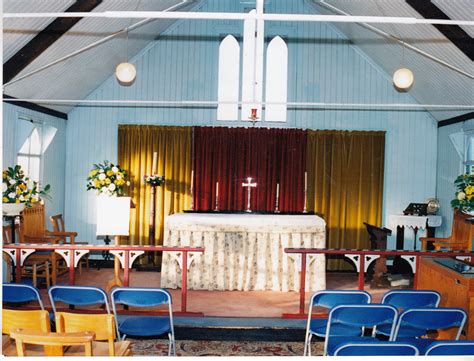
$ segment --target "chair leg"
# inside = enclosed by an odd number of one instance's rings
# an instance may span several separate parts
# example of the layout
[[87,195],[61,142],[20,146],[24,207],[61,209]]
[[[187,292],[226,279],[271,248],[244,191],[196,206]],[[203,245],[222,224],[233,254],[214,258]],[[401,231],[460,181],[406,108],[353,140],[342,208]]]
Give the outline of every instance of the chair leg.
[[311,353],[311,344],[312,334],[310,334],[308,335],[307,350],[307,355],[311,357],[312,356]]
[[48,261],[45,262],[46,270],[45,272],[46,276],[46,283],[47,289],[49,289],[51,285],[51,281],[50,276],[51,278],[50,274],[49,263]]
[[37,287],[37,266],[35,262],[32,267],[32,282],[34,287]]

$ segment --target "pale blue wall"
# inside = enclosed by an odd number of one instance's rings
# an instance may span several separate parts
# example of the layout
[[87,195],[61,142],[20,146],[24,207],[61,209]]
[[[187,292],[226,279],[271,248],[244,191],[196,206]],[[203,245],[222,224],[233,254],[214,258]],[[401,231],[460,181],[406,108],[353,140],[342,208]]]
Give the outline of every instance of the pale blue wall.
[[46,200],[46,215],[48,216],[64,212],[65,165],[66,135],[66,120],[13,105],[8,103],[3,103],[3,169],[16,164],[16,158],[19,146],[15,140],[19,131],[18,126],[22,120],[17,119],[21,115],[28,116],[35,120],[56,128],[57,130],[55,137],[43,155],[43,175],[42,184],[51,184],[51,200]]
[[[266,30],[269,35],[281,34],[289,44],[289,101],[318,102],[414,103],[412,96],[394,91],[390,78],[358,49],[354,47],[331,25],[320,23],[267,23]],[[400,213],[409,202],[421,202],[435,194],[436,174],[437,125],[433,118],[425,111],[384,111],[290,110],[286,124],[265,124],[265,126],[319,129],[386,130],[386,150],[384,198],[384,221],[391,213]],[[229,33],[240,34],[243,26],[235,22],[221,21],[179,21],[167,33],[139,54],[133,61],[137,67],[137,80],[131,88],[120,87],[112,76],[89,95],[88,99],[190,100],[217,100],[217,59],[219,38]],[[79,231],[80,239],[95,242],[95,194],[86,191],[86,177],[93,163],[105,160],[117,161],[117,124],[203,125],[249,125],[241,122],[216,122],[216,109],[172,107],[164,108],[142,107],[94,107],[80,106],[69,112],[66,152],[66,187],[65,210],[69,228]],[[315,11],[302,1],[273,0],[266,8],[266,12],[309,13]],[[215,0],[204,3],[201,11],[241,11],[240,1]]]

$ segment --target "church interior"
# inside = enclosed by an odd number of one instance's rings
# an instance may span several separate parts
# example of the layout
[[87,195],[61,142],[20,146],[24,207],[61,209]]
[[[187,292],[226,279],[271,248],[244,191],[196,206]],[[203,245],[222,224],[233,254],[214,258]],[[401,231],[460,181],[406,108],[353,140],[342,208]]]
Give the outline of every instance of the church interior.
[[2,140],[3,180],[2,203],[2,356],[377,356],[440,356],[474,356],[474,21],[472,0],[2,0],[3,63]]

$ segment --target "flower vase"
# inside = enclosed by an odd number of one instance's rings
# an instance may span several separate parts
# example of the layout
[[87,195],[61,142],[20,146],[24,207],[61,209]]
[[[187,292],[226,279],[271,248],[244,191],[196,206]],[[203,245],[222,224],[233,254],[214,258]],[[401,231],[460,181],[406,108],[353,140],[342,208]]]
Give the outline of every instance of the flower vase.
[[25,207],[25,203],[3,203],[3,206],[2,211],[4,216],[17,216],[23,211]]

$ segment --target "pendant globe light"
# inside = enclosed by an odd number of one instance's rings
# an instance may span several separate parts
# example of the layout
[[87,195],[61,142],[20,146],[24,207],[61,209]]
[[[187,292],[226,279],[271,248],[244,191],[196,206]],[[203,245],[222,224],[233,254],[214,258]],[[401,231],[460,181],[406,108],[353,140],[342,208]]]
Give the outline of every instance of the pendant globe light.
[[127,54],[127,61],[122,63],[118,64],[115,70],[115,75],[120,85],[125,86],[129,86],[133,84],[136,78],[136,69],[134,65],[128,62],[128,27],[127,29],[127,36],[126,40]]
[[[414,81],[414,77],[413,72],[409,69],[405,67],[401,67],[394,72],[393,77],[393,81],[394,85],[398,90],[403,91],[408,91],[411,87],[412,86]],[[402,64],[404,63],[405,43],[406,42],[402,42]]]

